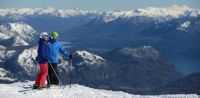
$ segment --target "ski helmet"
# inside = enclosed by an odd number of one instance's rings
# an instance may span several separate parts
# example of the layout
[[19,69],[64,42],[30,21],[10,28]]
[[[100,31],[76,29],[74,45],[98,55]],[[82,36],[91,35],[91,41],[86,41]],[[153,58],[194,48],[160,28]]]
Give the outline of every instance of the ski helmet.
[[40,34],[40,38],[44,39],[44,36],[47,36],[48,38],[48,33],[47,32],[43,32]]
[[55,38],[59,36],[58,32],[51,32],[51,36]]

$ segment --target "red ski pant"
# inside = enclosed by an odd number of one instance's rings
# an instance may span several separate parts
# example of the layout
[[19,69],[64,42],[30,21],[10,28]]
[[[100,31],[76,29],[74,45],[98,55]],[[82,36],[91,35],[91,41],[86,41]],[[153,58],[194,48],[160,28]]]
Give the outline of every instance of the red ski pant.
[[48,64],[40,64],[40,72],[37,74],[35,82],[35,85],[39,86],[43,86],[43,88],[46,84],[46,78],[48,74]]

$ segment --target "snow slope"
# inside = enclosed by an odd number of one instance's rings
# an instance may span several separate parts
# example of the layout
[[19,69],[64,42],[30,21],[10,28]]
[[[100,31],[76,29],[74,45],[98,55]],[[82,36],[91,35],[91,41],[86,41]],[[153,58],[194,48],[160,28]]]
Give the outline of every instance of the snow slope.
[[185,95],[186,94],[170,95],[144,95],[146,96],[140,95],[134,95],[126,93],[120,91],[116,91],[100,90],[87,87],[81,85],[73,84],[71,90],[69,86],[69,85],[61,87],[55,87],[55,86],[48,89],[38,90],[31,90],[30,85],[34,83],[32,82],[16,82],[18,83],[8,84],[0,84],[0,98],[199,98],[200,96],[199,96],[195,94]]

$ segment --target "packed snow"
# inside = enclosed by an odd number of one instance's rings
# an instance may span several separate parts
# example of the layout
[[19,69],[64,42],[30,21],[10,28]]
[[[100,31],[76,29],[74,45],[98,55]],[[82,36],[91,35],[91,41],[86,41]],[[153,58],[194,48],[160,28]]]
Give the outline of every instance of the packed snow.
[[72,84],[72,85],[71,89],[69,85],[68,85],[60,87],[58,86],[53,86],[47,89],[37,90],[32,90],[31,85],[35,82],[32,82],[28,81],[30,82],[18,82],[11,84],[0,84],[0,98],[199,98],[200,96],[199,96],[195,94],[191,94],[187,95],[183,94],[171,95],[136,95],[130,94],[123,92],[119,91],[115,91],[103,90],[95,89],[80,85],[76,84]]

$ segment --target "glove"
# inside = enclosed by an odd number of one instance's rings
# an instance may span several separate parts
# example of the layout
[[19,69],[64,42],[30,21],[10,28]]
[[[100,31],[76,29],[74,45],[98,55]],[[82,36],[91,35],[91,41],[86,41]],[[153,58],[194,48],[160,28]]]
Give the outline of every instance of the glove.
[[47,56],[43,59],[46,61],[48,61],[48,57]]
[[39,58],[38,59],[38,55],[35,59],[36,62],[38,62]]
[[73,56],[71,53],[69,56],[69,60],[72,60]]
[[59,58],[58,64],[61,64],[62,62],[61,58],[60,60]]

